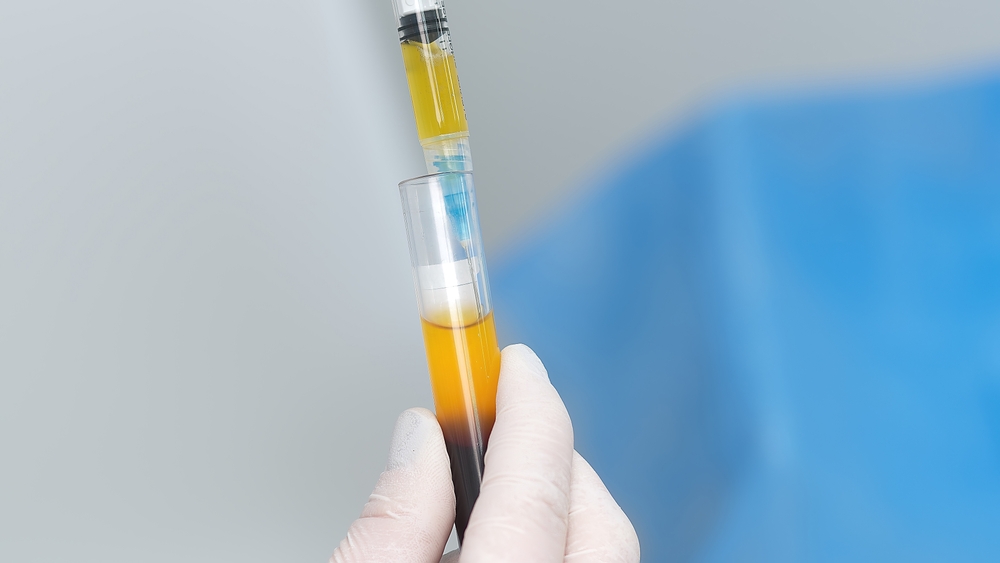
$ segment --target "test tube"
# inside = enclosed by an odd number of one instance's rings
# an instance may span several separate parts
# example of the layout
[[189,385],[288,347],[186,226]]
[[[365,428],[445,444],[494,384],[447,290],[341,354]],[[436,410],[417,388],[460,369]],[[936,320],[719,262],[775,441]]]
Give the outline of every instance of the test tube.
[[471,172],[446,172],[406,180],[399,185],[408,239],[418,310],[420,316],[437,418],[441,426],[450,459],[456,498],[456,530],[461,543],[480,489],[486,447],[495,420],[497,384],[500,366],[500,352],[496,335]]
[[472,170],[468,125],[459,83],[449,27],[443,0],[393,0],[405,70],[420,143],[423,149],[428,172]]

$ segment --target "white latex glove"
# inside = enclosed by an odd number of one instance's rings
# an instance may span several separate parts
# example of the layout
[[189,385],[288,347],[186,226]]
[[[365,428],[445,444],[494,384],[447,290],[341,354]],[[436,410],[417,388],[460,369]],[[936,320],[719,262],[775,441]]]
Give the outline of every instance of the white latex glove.
[[[526,345],[516,345],[503,349],[497,399],[497,416],[486,455],[484,480],[467,529],[461,553],[451,552],[440,561],[468,563],[503,562],[638,563],[639,545],[633,527],[589,464],[574,450],[571,420],[542,363]],[[354,522],[330,560],[334,563],[438,563],[453,525],[455,505],[448,459],[441,431],[433,414],[425,409],[409,409],[399,417],[392,440],[389,461],[359,519]]]

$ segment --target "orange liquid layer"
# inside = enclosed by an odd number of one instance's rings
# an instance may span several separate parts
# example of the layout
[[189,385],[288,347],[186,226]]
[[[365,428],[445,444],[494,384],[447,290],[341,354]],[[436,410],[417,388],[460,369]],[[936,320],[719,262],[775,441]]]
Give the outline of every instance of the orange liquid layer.
[[[495,421],[497,384],[500,367],[500,350],[498,346],[492,311],[479,321],[460,327],[443,326],[421,319],[427,357],[437,417],[442,427],[446,441],[455,444],[472,446],[477,443],[481,435],[484,445]],[[477,432],[474,420],[477,414],[479,423]]]

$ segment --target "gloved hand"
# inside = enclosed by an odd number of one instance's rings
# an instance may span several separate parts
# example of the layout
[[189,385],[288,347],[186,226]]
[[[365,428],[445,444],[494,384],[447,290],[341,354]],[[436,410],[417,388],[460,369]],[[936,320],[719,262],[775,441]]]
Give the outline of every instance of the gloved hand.
[[[486,454],[484,480],[464,538],[462,551],[449,553],[441,562],[589,563],[593,562],[638,563],[639,545],[633,527],[589,464],[574,450],[571,420],[542,363],[526,345],[514,345],[503,349],[497,399],[497,416]],[[455,502],[444,438],[433,414],[425,409],[409,409],[398,418],[391,444],[389,461],[359,519],[355,521],[331,558],[331,563],[438,563],[454,522]]]

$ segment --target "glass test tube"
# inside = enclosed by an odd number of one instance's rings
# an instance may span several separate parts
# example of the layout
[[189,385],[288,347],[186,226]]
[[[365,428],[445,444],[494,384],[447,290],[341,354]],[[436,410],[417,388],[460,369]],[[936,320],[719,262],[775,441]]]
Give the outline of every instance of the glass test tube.
[[458,79],[457,69],[443,0],[393,0],[405,70],[416,122],[418,137],[424,152],[425,162],[429,173],[452,171],[472,170],[468,125]]
[[448,172],[414,178],[399,184],[408,237],[418,308],[420,315],[437,417],[442,428],[450,460],[456,497],[456,529],[461,542],[481,484],[485,450],[495,418],[495,405],[500,356],[493,317],[471,172]]

